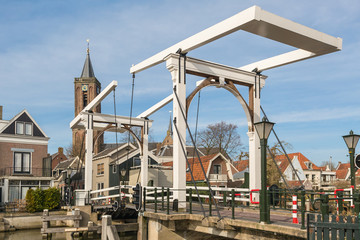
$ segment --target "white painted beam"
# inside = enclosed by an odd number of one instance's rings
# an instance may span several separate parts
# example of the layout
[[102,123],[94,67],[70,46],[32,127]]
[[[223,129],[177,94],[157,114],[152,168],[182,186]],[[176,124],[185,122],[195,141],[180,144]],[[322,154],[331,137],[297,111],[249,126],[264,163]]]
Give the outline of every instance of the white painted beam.
[[159,110],[160,109],[172,101],[173,101],[173,94],[170,95],[154,105],[136,117],[139,118],[143,118],[148,117]]
[[254,34],[286,44],[302,50],[314,53],[315,54],[307,57],[301,56],[297,60],[285,61],[281,64],[266,67],[269,69],[309,58],[341,50],[342,48],[342,39],[334,37],[305,26],[263,10],[257,6],[253,6],[227,19],[204,30],[166,49],[130,68],[130,73],[136,73],[163,62],[165,57],[181,48],[184,54],[199,47],[230,34],[239,30],[243,30]]
[[250,21],[254,20],[255,16],[255,11],[256,7],[254,6],[239,13],[225,20],[202,31],[172,46],[168,48],[130,68],[130,73],[134,73],[142,71],[148,68],[163,62],[165,57],[171,53],[175,53],[180,47],[183,53],[188,52],[204,45],[238,30],[239,30],[242,25]]
[[[250,71],[246,71],[220,64],[211,62],[189,57],[186,57],[186,69],[187,73],[188,73],[200,76],[209,77],[232,80],[241,84],[254,85],[255,81],[254,81],[256,73]],[[179,54],[169,54],[166,58],[166,63],[168,68],[174,67],[176,68],[178,64]],[[261,74],[261,87],[265,86],[265,80],[267,76]]]
[[[115,123],[115,116],[106,114],[96,113],[81,112],[79,115],[80,118],[77,124],[72,127],[77,128],[86,128],[86,122],[88,117],[87,116],[91,114],[92,116],[93,114],[93,125],[96,130],[105,128],[108,124],[113,123]],[[148,121],[149,123],[149,127],[153,126],[152,125],[153,120],[146,120],[142,118],[136,118],[134,117],[130,119],[129,117],[120,116],[116,116],[116,122],[118,126],[118,129],[121,128],[121,125],[130,125],[130,121],[132,126],[140,127],[144,127],[144,122]],[[115,129],[111,130],[112,129],[108,129],[111,131],[115,131]]]

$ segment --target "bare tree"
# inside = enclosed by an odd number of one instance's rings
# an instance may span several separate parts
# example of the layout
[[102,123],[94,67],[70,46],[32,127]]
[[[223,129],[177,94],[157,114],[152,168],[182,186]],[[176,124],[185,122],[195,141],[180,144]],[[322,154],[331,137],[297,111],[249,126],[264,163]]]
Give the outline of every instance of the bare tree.
[[[280,180],[282,180],[281,175],[276,165],[277,163],[274,162],[270,155],[271,154],[268,154],[267,161],[267,181],[269,185],[277,184],[278,185],[280,184]],[[275,158],[276,160],[276,156],[283,155],[285,154],[279,143],[275,143],[274,145],[269,148],[271,153]],[[292,150],[293,148],[291,144],[284,141],[281,141],[281,143],[287,152],[287,150]]]
[[204,148],[208,155],[213,149],[217,149],[223,154],[228,155],[232,157],[236,156],[240,150],[242,144],[240,140],[240,136],[237,131],[237,126],[233,124],[222,121],[223,122],[208,125],[205,129],[199,132],[198,137],[198,143],[197,145]]
[[[119,142],[123,143],[127,143],[128,141],[135,146],[137,146],[137,142],[133,135],[131,133],[129,137],[129,131],[126,131],[120,134]],[[141,128],[139,127],[131,127],[132,132],[134,133],[139,140],[141,140]],[[152,133],[152,130],[150,129],[148,137],[148,142],[153,142],[154,140],[151,133]]]

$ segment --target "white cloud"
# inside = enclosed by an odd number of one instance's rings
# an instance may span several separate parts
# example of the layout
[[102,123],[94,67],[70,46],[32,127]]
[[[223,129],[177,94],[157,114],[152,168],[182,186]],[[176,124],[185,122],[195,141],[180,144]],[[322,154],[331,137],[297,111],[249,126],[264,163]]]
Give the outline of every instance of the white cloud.
[[277,123],[300,122],[309,122],[316,121],[329,120],[347,118],[356,118],[360,117],[360,107],[343,107],[341,108],[332,108],[314,109],[302,111],[301,110],[293,111],[289,111],[278,114],[274,114],[271,116],[271,120]]

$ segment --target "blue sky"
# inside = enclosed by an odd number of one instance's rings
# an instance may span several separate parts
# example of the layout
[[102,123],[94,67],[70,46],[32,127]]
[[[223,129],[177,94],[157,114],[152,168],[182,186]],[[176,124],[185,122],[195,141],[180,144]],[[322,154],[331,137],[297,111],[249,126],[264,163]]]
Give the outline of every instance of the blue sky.
[[[271,121],[276,122],[275,129],[281,139],[293,145],[293,152],[301,152],[316,163],[327,161],[331,155],[334,162],[347,160],[347,150],[342,138],[351,129],[356,133],[360,133],[360,107],[359,103],[360,89],[359,59],[360,55],[360,2],[355,0],[343,1],[292,1],[285,0],[265,1],[241,1],[231,0],[223,1],[207,0],[189,1],[6,1],[2,0],[0,11],[0,105],[4,106],[3,119],[9,119],[26,108],[51,139],[49,143],[49,152],[54,154],[59,146],[67,147],[71,142],[71,131],[68,124],[74,117],[73,80],[80,76],[86,53],[86,39],[90,39],[91,58],[96,76],[104,88],[113,80],[117,80],[119,85],[116,91],[116,105],[118,115],[129,115],[130,108],[131,78],[128,70],[131,66],[176,43],[253,5],[258,5],[263,9],[333,36],[343,38],[343,51],[262,72],[269,77],[262,92],[262,104]],[[288,51],[293,48],[244,32],[237,32],[189,53],[189,56],[237,67]],[[209,88],[201,92],[199,126],[203,127],[222,120],[237,124],[245,149],[248,141],[245,115],[236,99],[223,89]],[[171,83],[170,74],[163,63],[136,75],[134,102],[134,117],[171,93]],[[161,141],[165,135],[169,119],[170,105],[152,116],[154,121],[152,133],[154,140]],[[113,113],[113,100],[109,97],[103,101],[102,108],[105,113]],[[196,100],[193,101],[188,122],[193,127],[195,122]],[[200,78],[188,76],[188,93]],[[109,135],[105,139],[112,142],[113,136]],[[244,94],[247,89],[239,89]],[[275,140],[271,137],[270,144]]]

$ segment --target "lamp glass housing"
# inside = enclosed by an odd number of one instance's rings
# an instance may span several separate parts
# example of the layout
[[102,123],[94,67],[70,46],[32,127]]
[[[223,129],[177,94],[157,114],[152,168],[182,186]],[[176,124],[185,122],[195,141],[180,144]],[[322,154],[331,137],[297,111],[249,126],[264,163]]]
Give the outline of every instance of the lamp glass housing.
[[360,138],[360,135],[354,134],[353,133],[351,130],[349,135],[347,135],[343,136],[343,138],[346,144],[349,149],[352,148],[356,148],[356,146]]
[[262,122],[258,122],[254,124],[255,126],[255,128],[258,134],[260,139],[268,139],[268,138],[275,123],[270,122],[265,119],[264,118]]
[[122,174],[120,175],[124,177],[126,174],[126,169],[122,168],[120,172]]

